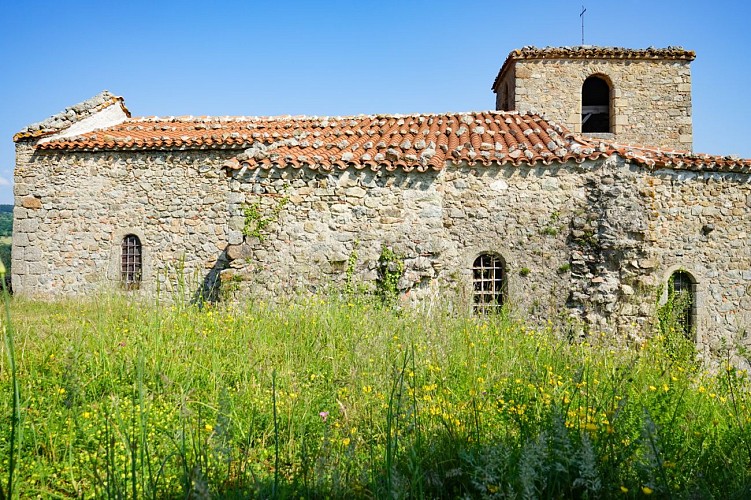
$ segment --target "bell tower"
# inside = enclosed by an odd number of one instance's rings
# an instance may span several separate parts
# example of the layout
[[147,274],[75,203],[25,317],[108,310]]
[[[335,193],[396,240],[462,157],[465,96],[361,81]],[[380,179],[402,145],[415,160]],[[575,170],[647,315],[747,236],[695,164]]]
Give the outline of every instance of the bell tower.
[[491,88],[496,94],[496,110],[535,111],[575,132],[591,137],[607,139],[623,144],[636,144],[688,151],[692,149],[691,84],[690,64],[695,58],[695,53],[679,47],[635,49],[587,46],[568,47],[526,47],[509,53]]

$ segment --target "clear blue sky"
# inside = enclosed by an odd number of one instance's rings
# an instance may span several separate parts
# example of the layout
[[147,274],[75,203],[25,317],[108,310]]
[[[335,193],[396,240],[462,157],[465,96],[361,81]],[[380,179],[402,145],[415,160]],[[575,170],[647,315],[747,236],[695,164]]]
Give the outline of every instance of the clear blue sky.
[[695,151],[751,157],[751,141],[745,128],[751,109],[747,89],[751,80],[751,3],[743,1],[631,0],[446,1],[442,0],[313,1],[94,1],[0,0],[0,203],[12,203],[13,134],[30,123],[41,120],[104,89],[123,96],[133,115],[266,115],[293,114],[334,115],[485,110],[495,107],[490,85],[509,51],[526,45],[551,46],[580,44],[580,5],[587,4],[585,40],[588,44],[637,48],[681,45],[698,53],[692,66]]

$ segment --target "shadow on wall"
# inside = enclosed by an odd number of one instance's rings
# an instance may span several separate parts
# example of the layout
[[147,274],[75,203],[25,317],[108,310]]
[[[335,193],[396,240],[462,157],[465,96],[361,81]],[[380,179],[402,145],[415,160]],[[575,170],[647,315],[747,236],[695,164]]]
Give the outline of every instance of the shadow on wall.
[[199,287],[192,293],[191,303],[200,306],[207,303],[213,304],[219,301],[221,297],[221,271],[228,267],[229,261],[227,254],[227,247],[218,256],[213,266],[204,277]]

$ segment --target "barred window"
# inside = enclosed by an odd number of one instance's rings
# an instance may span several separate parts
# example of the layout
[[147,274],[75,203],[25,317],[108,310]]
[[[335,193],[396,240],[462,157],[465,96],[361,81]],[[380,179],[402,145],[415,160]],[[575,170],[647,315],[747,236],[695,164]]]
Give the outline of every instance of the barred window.
[[491,254],[482,254],[473,262],[473,285],[474,289],[473,298],[473,308],[476,313],[491,313],[500,311],[504,301],[505,275],[503,260],[498,256]]
[[142,246],[138,237],[132,234],[124,237],[121,246],[121,281],[123,288],[129,290],[140,288],[142,273]]
[[673,313],[677,322],[683,330],[684,334],[689,338],[693,338],[695,306],[695,283],[691,276],[685,271],[677,271],[671,275],[668,288],[669,298],[673,307]]

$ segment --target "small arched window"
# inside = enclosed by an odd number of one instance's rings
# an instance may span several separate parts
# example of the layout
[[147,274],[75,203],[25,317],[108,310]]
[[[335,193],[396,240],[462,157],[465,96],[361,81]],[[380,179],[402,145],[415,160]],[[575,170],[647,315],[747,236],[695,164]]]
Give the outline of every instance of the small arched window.
[[124,237],[121,246],[121,282],[124,289],[130,290],[139,288],[142,276],[142,246],[139,238],[135,235],[130,234]]
[[671,275],[668,285],[668,300],[670,307],[670,317],[668,319],[681,328],[686,336],[691,339],[694,335],[695,323],[695,310],[696,306],[695,291],[695,282],[689,273],[682,271],[676,271]]
[[584,81],[582,88],[582,133],[606,133],[611,132],[610,123],[610,86],[604,79],[597,76],[591,76]]
[[505,275],[505,266],[503,261],[499,256],[491,254],[482,254],[473,262],[473,308],[476,313],[491,313],[500,311],[504,303]]

